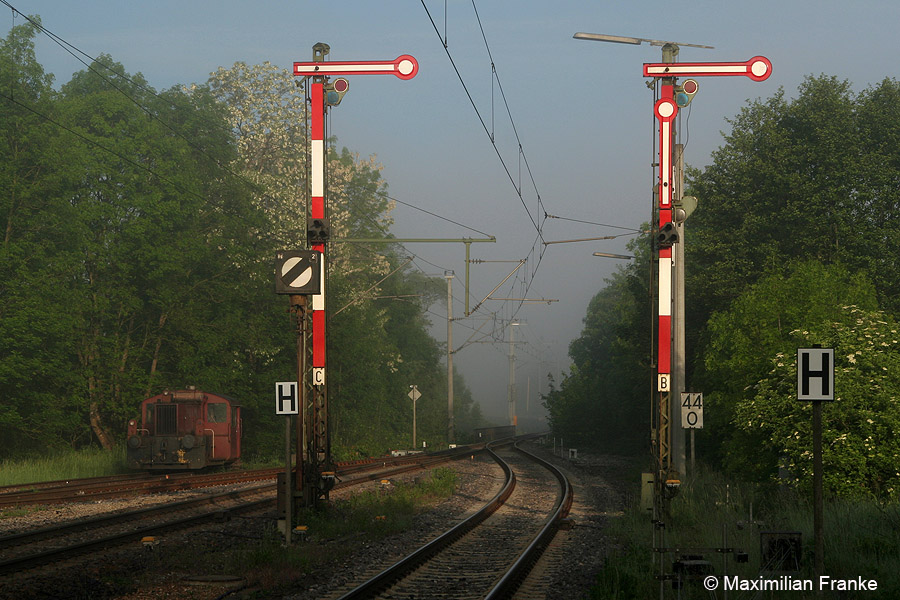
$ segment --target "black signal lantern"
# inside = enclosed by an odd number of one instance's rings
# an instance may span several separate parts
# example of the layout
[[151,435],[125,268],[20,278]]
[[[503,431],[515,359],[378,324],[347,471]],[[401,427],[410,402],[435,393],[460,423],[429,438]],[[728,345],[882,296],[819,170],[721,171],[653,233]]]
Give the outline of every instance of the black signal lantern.
[[327,241],[329,237],[329,227],[326,219],[310,219],[308,223],[307,234],[308,243],[323,243]]
[[349,89],[349,81],[346,79],[341,77],[328,82],[324,85],[325,97],[325,104],[329,106],[335,106],[339,105],[344,95]]
[[678,242],[678,234],[675,223],[669,222],[663,225],[659,230],[657,237],[658,247],[669,247]]
[[675,100],[678,107],[681,108],[685,107],[690,104],[693,97],[697,92],[699,88],[699,85],[697,81],[693,79],[686,79],[682,84],[676,87],[675,92]]

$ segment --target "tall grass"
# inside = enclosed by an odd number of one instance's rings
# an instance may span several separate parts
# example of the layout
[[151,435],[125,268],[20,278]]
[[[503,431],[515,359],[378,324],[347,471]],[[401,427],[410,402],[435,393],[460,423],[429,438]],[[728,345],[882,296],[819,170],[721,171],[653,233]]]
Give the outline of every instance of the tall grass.
[[311,529],[313,540],[327,540],[349,535],[366,535],[377,538],[409,528],[416,511],[452,494],[456,486],[456,473],[448,468],[440,467],[433,470],[430,476],[413,484],[400,483],[387,485],[381,488],[356,494],[345,500],[336,500],[324,512],[305,511],[298,518]]
[[[711,563],[712,573],[720,579],[724,573],[746,580],[777,577],[761,565],[760,532],[800,532],[802,541],[801,571],[787,573],[791,578],[816,580],[813,572],[814,556],[812,500],[789,489],[730,481],[720,474],[702,469],[683,485],[679,495],[672,500],[665,526],[657,530],[657,546],[682,549],[680,553],[656,553],[652,551],[654,527],[648,513],[643,513],[636,503],[627,509],[624,516],[610,522],[611,535],[616,548],[608,557],[590,597],[620,600],[659,597],[660,556],[664,574],[674,573],[672,563],[678,556],[696,555]],[[859,577],[879,582],[877,591],[826,592],[820,597],[815,592],[783,591],[754,596],[755,592],[729,592],[729,598],[784,597],[799,600],[810,598],[900,598],[900,506],[873,500],[832,498],[825,501],[824,528],[825,539],[824,574],[834,579],[855,580]],[[667,582],[663,582],[664,598],[687,598],[724,597],[722,588],[713,596],[698,582],[689,582],[678,592]],[[742,564],[735,561],[733,552],[716,551],[723,548],[748,552],[749,562]]]
[[262,587],[271,592],[284,588],[297,585],[312,571],[330,562],[345,557],[362,544],[411,527],[416,513],[453,493],[457,479],[456,473],[449,468],[438,468],[415,484],[390,484],[376,490],[359,493],[346,500],[336,500],[323,511],[302,511],[295,522],[309,527],[306,541],[285,548],[281,534],[272,531],[259,541],[233,545],[229,550],[197,554],[196,549],[185,548],[184,558],[171,557],[176,564],[188,559],[198,568],[205,568],[208,572],[238,574],[247,579],[249,585]]
[[0,486],[25,484],[39,482],[83,478],[110,475],[127,472],[125,449],[123,445],[111,451],[94,448],[56,452],[51,456],[14,460],[3,460],[0,464]]

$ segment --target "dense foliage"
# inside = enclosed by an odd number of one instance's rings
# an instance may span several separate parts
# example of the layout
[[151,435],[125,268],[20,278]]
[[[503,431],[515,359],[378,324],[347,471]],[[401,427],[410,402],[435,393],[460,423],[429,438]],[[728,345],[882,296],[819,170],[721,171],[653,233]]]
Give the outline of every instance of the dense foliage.
[[[821,320],[813,329],[791,330],[792,348],[807,348],[816,344],[835,349],[836,399],[823,407],[823,461],[829,466],[823,473],[826,488],[844,495],[870,495],[878,498],[897,497],[900,490],[900,439],[896,434],[900,424],[900,347],[897,322],[880,311],[867,311],[855,306],[842,306],[836,321]],[[777,454],[781,465],[793,481],[808,486],[812,478],[811,425],[812,403],[796,401],[796,351],[774,354],[769,373],[752,386],[736,408],[734,422],[743,431],[760,440],[760,448]]]
[[[305,246],[307,144],[304,93],[290,73],[267,65],[221,68],[208,83],[156,92],[140,75],[130,75],[109,56],[103,56],[57,89],[35,58],[33,24],[13,27],[0,46],[0,359],[0,456],[24,454],[60,446],[116,445],[143,396],[189,385],[234,396],[243,404],[247,450],[272,454],[282,447],[271,398],[273,382],[294,378],[296,336],[284,299],[273,294],[272,272],[275,250]],[[440,283],[410,270],[397,247],[354,247],[335,245],[329,259],[329,397],[336,451],[378,452],[409,443],[409,383],[416,383],[430,401],[420,401],[420,437],[437,444],[446,438],[446,375],[439,346],[428,334],[424,310],[440,291]],[[377,163],[331,147],[328,158],[328,192],[333,236],[384,237],[391,209]],[[455,405],[460,424],[479,424],[480,414],[463,382],[457,381]],[[378,300],[376,296],[404,296],[407,301]]]
[[[900,234],[891,224],[900,210],[900,112],[900,83],[889,78],[856,94],[849,83],[825,75],[804,80],[795,99],[787,99],[782,89],[769,99],[752,101],[731,121],[732,129],[706,169],[690,170],[689,191],[700,199],[700,207],[687,222],[688,387],[705,392],[707,425],[699,438],[703,455],[732,471],[760,479],[774,478],[779,469],[801,487],[809,481],[809,406],[796,404],[796,348],[816,343],[834,347],[840,358],[836,385],[841,399],[825,409],[826,457],[835,466],[829,489],[843,494],[866,493],[881,497],[897,497],[896,446],[887,433],[895,423],[900,390],[893,383],[897,353],[893,323],[899,309],[900,266],[894,257]],[[608,417],[627,404],[650,410],[651,369],[648,361],[623,362],[609,359],[610,331],[618,331],[622,339],[645,340],[646,355],[652,346],[645,326],[631,314],[636,306],[649,313],[646,284],[650,277],[631,266],[615,275],[589,306],[582,337],[569,346],[574,365],[569,376],[545,398],[555,431],[591,439],[583,425],[602,432]],[[626,423],[618,422],[613,432],[647,432],[641,412],[633,411]],[[628,391],[620,383],[629,380],[645,382]],[[601,446],[608,435],[594,437]]]

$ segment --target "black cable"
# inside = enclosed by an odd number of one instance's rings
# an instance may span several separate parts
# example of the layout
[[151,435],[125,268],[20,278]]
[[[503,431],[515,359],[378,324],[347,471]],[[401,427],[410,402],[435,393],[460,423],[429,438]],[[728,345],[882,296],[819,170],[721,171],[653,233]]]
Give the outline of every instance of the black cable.
[[[541,230],[524,201],[520,187],[516,183],[514,178],[510,170],[498,148],[496,143],[469,91],[467,86],[448,48],[445,45],[444,49],[451,64],[485,132],[488,136],[495,151],[508,178],[513,186],[535,229],[541,237],[542,233]],[[420,0],[435,31],[440,39],[440,32],[424,0]]]
[[[118,77],[127,81],[136,87],[148,93],[161,100],[165,99],[152,89],[122,73],[117,72],[111,67],[93,57],[49,30],[40,23],[21,12],[6,0],[0,0],[5,5],[11,9],[14,14],[20,14],[32,25],[48,37],[92,72],[105,81],[118,92],[128,99],[150,118],[160,123],[175,135],[183,140],[192,148],[208,159],[218,168],[231,175],[248,186],[251,190],[262,195],[267,196],[264,190],[255,183],[247,179],[243,175],[236,173],[217,159],[209,155],[205,149],[195,144],[192,140],[175,129],[104,75],[91,66],[96,64],[106,69]],[[90,64],[78,57],[73,50],[91,60]],[[167,102],[171,106],[177,108],[173,103]]]
[[111,154],[133,166],[137,167],[151,174],[172,186],[179,191],[183,193],[188,194],[203,200],[207,200],[207,197],[182,187],[175,182],[158,173],[152,169],[124,155],[119,153],[73,129],[46,115],[0,91],[0,97],[27,110],[53,124],[94,146]]
[[409,203],[400,200],[387,194],[383,194],[383,197],[403,205],[425,213],[429,215],[443,220],[488,237],[494,237],[489,234],[458,222]]
[[638,229],[627,227],[614,225],[583,220],[571,218],[562,217],[545,213],[545,217],[548,218],[580,223],[599,226],[612,228],[625,230],[636,233],[641,233],[642,231]]
[[[536,240],[526,259],[527,261],[534,253],[539,241],[543,241],[543,226],[546,221],[546,210],[539,226],[525,203],[521,187],[517,184],[496,143],[493,136],[473,99],[471,94],[450,52],[447,44],[440,32],[424,0],[420,1],[438,37],[442,40],[445,52],[470,102],[504,169],[531,221],[537,234]],[[492,70],[492,77],[496,79],[514,132],[519,146],[519,156],[524,162],[538,201],[539,215],[543,205],[531,168],[524,153],[510,109],[498,77],[484,30],[477,9],[473,0],[473,7],[486,47]],[[530,289],[546,249],[546,245],[541,245],[537,260],[527,282],[518,275],[514,278],[512,286],[521,281],[525,291],[524,297]],[[525,302],[520,302],[513,314],[517,314]]]

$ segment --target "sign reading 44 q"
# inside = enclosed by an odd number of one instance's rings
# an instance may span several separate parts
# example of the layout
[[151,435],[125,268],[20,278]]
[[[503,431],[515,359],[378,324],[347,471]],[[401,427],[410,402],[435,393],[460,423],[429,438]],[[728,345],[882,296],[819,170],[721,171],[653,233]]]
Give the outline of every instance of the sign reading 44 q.
[[682,429],[703,429],[703,397],[702,393],[681,393],[681,400]]

